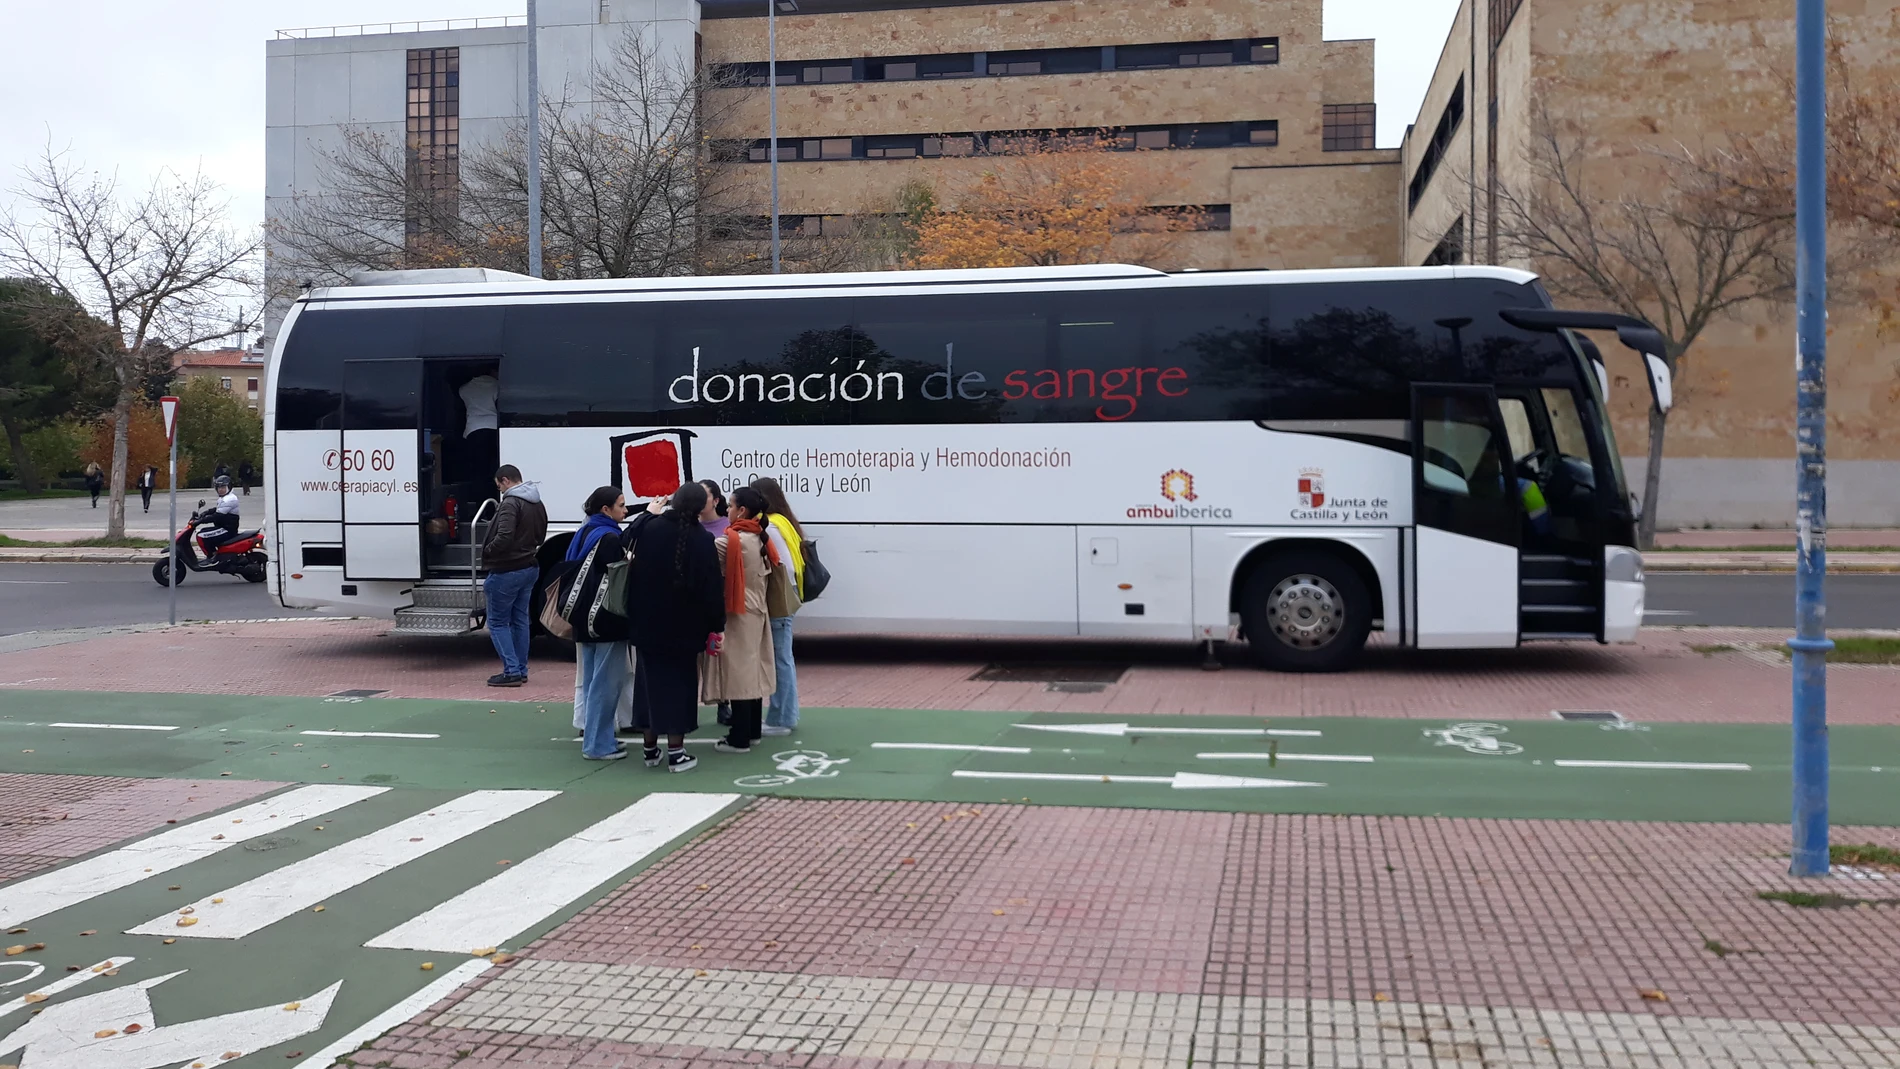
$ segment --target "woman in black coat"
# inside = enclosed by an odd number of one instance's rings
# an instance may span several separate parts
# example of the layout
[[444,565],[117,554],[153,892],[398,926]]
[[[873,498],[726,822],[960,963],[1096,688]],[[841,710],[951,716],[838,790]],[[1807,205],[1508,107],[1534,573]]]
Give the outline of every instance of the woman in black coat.
[[[637,650],[635,723],[644,728],[644,758],[649,767],[665,763],[671,772],[684,772],[694,767],[697,759],[685,752],[684,737],[698,728],[699,688],[698,656],[717,644],[725,619],[723,582],[714,541],[698,520],[708,498],[705,487],[689,482],[673,493],[668,511],[641,525],[632,535],[632,560],[628,577],[628,604],[633,643]],[[663,758],[659,746],[659,736],[667,735],[667,749]]]

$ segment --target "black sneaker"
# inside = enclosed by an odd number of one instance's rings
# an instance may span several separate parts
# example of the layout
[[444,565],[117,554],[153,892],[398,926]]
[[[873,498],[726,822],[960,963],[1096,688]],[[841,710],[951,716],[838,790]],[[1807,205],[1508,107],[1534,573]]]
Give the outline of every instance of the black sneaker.
[[692,770],[698,763],[697,758],[691,754],[682,752],[683,753],[667,755],[667,763],[668,772],[681,773]]
[[663,762],[663,752],[659,747],[652,748],[643,748],[643,756],[644,762],[647,767],[657,767]]
[[724,753],[743,754],[751,752],[750,746],[740,747],[733,744],[723,738],[715,741],[714,746],[715,751]]
[[487,686],[509,688],[522,686],[527,680],[526,675],[514,675],[506,673],[500,673],[490,677],[487,681]]
[[624,759],[629,755],[626,747],[619,747],[608,754],[596,757],[583,754],[584,759],[592,761],[614,761]]

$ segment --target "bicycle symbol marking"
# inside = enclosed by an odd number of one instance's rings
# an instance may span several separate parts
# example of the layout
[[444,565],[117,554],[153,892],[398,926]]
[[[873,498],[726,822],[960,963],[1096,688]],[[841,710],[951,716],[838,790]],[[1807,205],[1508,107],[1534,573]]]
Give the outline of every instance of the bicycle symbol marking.
[[1491,756],[1503,756],[1523,753],[1524,746],[1498,738],[1510,730],[1502,725],[1484,722],[1462,722],[1440,729],[1425,729],[1423,735],[1434,739],[1437,746],[1458,746],[1469,753]]
[[850,762],[848,758],[833,758],[823,751],[809,750],[793,750],[775,754],[772,758],[779,772],[746,776],[733,781],[737,787],[766,787],[781,786],[805,780],[837,777],[841,773],[838,767]]

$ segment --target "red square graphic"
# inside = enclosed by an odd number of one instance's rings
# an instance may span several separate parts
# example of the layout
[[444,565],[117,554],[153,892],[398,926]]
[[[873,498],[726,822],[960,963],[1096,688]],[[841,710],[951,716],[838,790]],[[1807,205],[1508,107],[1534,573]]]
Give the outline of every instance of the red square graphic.
[[670,495],[682,485],[683,480],[679,449],[673,440],[659,439],[626,445],[623,451],[623,461],[626,478],[626,494],[632,498],[654,498]]

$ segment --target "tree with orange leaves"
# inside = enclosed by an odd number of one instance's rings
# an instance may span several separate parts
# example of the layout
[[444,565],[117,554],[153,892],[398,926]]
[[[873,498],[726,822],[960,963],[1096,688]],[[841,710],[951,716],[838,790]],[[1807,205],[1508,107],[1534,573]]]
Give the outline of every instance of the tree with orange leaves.
[[907,266],[924,269],[1021,267],[1111,262],[1152,263],[1168,259],[1180,234],[1197,228],[1200,214],[1194,208],[1156,209],[1153,202],[1168,191],[1106,137],[1059,136],[1051,137],[991,138],[984,170],[923,214]]

